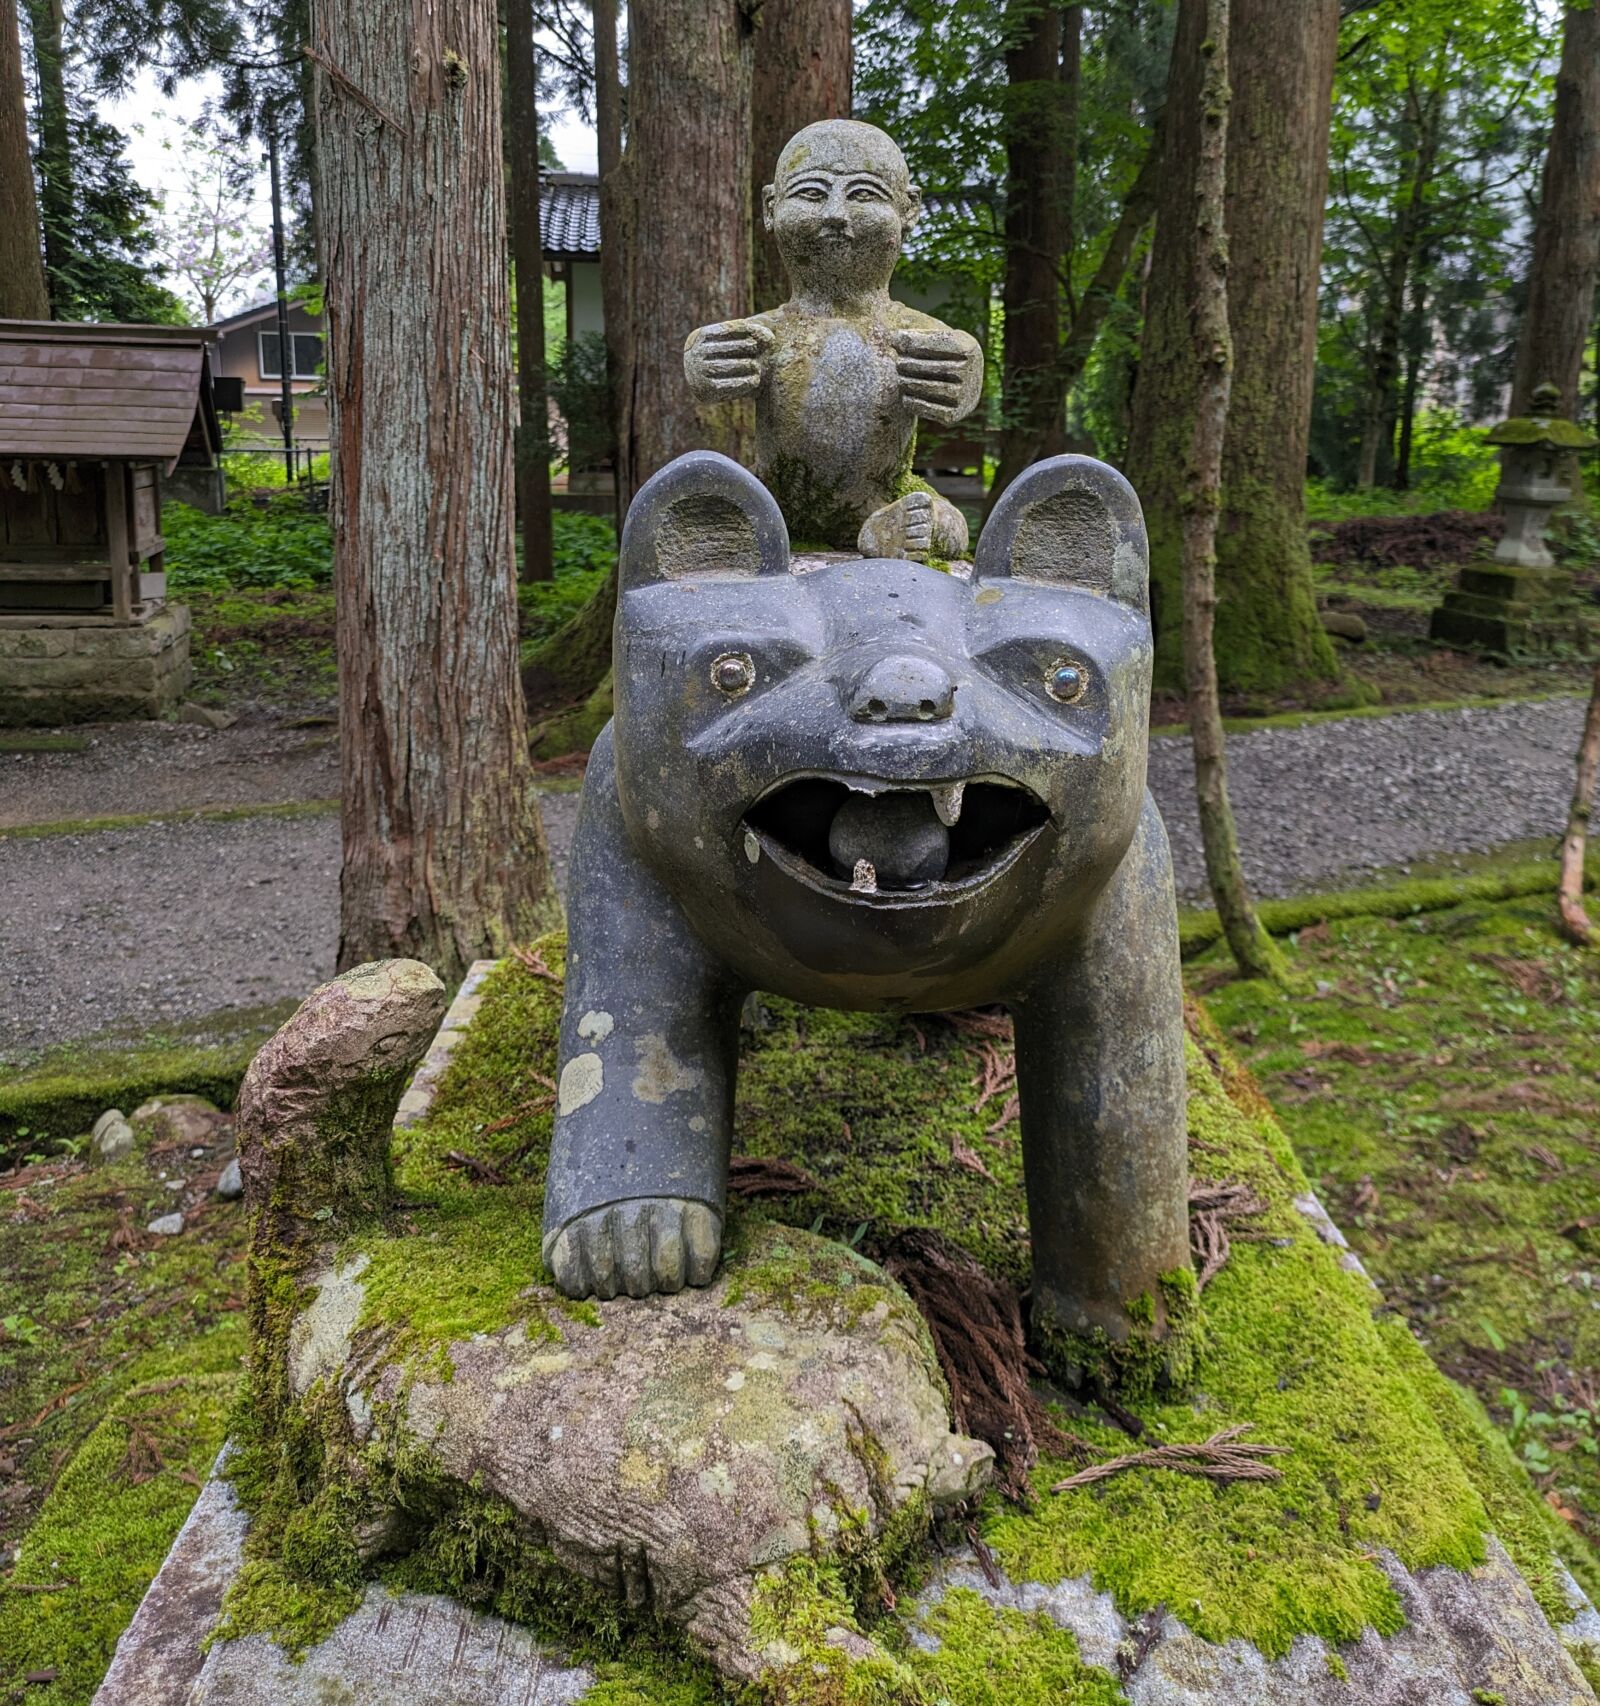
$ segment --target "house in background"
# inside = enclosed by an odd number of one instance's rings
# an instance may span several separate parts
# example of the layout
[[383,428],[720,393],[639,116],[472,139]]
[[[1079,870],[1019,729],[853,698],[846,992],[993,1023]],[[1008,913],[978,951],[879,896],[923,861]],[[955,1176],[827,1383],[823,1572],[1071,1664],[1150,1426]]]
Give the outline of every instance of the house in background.
[[[229,447],[281,449],[283,441],[281,414],[281,358],[276,298],[218,320],[211,329],[215,339],[211,366],[217,378],[242,381],[246,414],[235,419]],[[291,381],[294,398],[294,436],[297,444],[309,450],[326,451],[329,443],[328,406],[320,370],[323,359],[322,320],[299,303],[289,304]]]
[[[565,285],[567,342],[604,334],[600,265],[599,187],[596,174],[551,172],[542,176],[541,235],[548,277]],[[242,380],[246,407],[259,417],[236,423],[230,442],[265,449],[281,448],[280,353],[275,300],[217,321],[213,369],[219,378]],[[329,437],[327,400],[318,370],[323,360],[322,322],[297,302],[289,308],[296,444],[311,450],[327,450]],[[982,424],[972,420],[942,435],[924,429],[919,435],[918,471],[957,499],[981,497],[985,445]],[[609,512],[612,475],[608,465],[558,475],[554,484],[563,502]],[[930,193],[924,201],[933,222],[951,220],[973,226],[992,224],[995,214],[978,192]],[[897,278],[891,288],[896,299],[938,316],[952,297],[952,286],[940,280],[919,291]],[[910,255],[929,238],[919,226],[906,245]]]

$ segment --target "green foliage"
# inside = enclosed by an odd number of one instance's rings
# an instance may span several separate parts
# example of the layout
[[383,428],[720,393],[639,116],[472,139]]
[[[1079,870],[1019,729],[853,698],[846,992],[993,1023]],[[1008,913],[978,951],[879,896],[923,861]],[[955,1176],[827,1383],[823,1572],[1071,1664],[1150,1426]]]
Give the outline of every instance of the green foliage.
[[195,592],[220,593],[239,588],[313,588],[328,585],[332,577],[332,544],[327,516],[310,510],[301,493],[289,491],[259,504],[246,497],[233,496],[222,514],[213,516],[179,502],[164,506],[163,525],[167,543],[166,562],[171,594],[180,598]]
[[553,517],[554,579],[547,583],[519,583],[518,589],[524,657],[579,612],[616,562],[616,533],[610,518],[558,509]]
[[1355,9],[1344,23],[1335,93],[1312,460],[1335,484],[1354,484],[1364,419],[1371,410],[1380,418],[1378,482],[1405,485],[1414,480],[1426,456],[1414,445],[1410,470],[1397,465],[1396,429],[1406,411],[1404,383],[1409,368],[1421,402],[1466,390],[1478,419],[1493,412],[1506,377],[1505,300],[1517,291],[1524,262],[1514,240],[1542,165],[1550,109],[1549,36],[1541,15],[1521,0],[1480,0],[1465,9],[1451,0],[1409,0],[1407,5]]
[[548,361],[547,382],[549,394],[560,412],[565,429],[566,448],[565,463],[573,469],[589,469],[615,457],[615,438],[605,339],[600,333],[584,333],[567,343],[564,338]]
[[1486,443],[1483,429],[1466,423],[1453,410],[1431,407],[1420,410],[1416,421],[1411,485],[1404,491],[1385,486],[1359,490],[1326,478],[1311,478],[1307,484],[1307,514],[1316,520],[1339,521],[1355,517],[1423,514],[1447,510],[1485,511],[1491,508],[1499,478],[1499,458],[1493,447]]

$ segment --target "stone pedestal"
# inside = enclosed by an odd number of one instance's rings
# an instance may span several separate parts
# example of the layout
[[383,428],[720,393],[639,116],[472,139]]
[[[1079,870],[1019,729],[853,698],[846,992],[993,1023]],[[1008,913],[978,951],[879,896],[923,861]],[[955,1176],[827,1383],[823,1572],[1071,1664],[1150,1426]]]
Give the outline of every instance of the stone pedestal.
[[56,614],[16,613],[0,616],[0,726],[49,726],[78,722],[159,717],[179,704],[191,681],[189,610],[186,605],[162,603],[130,621]]
[[1462,568],[1457,586],[1431,615],[1431,639],[1505,656],[1539,654],[1584,643],[1585,626],[1570,572],[1554,567],[1495,561]]

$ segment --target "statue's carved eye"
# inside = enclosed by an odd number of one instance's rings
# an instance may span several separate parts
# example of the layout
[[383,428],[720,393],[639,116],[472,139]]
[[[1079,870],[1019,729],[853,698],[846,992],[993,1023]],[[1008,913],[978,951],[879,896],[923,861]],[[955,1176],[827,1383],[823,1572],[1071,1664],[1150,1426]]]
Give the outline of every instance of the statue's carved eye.
[[1064,660],[1059,660],[1049,666],[1046,675],[1046,687],[1051,697],[1064,704],[1073,704],[1082,699],[1087,687],[1087,679],[1084,671],[1078,666]]
[[755,681],[755,667],[750,655],[742,653],[724,653],[716,658],[711,667],[711,683],[721,692],[731,698],[736,698],[748,691]]

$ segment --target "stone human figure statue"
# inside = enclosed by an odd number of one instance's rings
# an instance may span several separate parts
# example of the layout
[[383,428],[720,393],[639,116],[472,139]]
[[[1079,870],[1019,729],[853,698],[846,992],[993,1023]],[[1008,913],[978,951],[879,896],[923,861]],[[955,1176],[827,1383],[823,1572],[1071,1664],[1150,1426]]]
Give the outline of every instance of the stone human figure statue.
[[969,536],[962,512],[909,473],[918,419],[948,426],[970,414],[982,394],[983,356],[973,337],[892,299],[888,288],[905,236],[920,214],[921,196],[893,139],[871,125],[835,119],[802,128],[781,151],[773,183],[763,190],[763,220],[775,237],[793,292],[783,307],[755,316],[699,328],[686,341],[685,370],[692,393],[703,402],[756,398],[756,474],[777,499],[795,546],[858,550],[872,558],[923,560],[966,556]]

